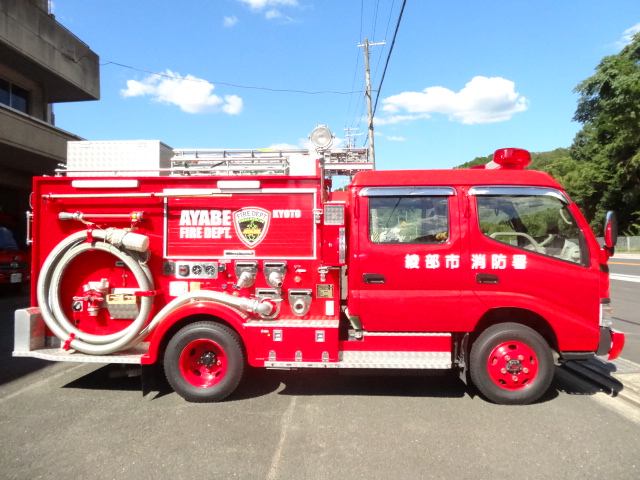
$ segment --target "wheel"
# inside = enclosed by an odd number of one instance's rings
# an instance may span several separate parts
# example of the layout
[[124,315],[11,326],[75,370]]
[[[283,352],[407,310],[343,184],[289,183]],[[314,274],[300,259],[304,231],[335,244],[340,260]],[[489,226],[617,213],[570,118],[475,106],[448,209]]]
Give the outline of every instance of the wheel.
[[189,402],[214,402],[223,400],[235,390],[241,380],[245,363],[245,359],[238,335],[226,326],[211,322],[197,322],[189,325],[178,331],[168,343],[164,357],[165,374],[173,390]]
[[554,366],[552,354],[547,342],[536,332],[530,328],[516,323],[505,323],[495,325],[485,330],[473,344],[470,356],[470,369],[471,379],[481,393],[489,400],[499,404],[522,405],[534,402],[547,391],[553,378]]

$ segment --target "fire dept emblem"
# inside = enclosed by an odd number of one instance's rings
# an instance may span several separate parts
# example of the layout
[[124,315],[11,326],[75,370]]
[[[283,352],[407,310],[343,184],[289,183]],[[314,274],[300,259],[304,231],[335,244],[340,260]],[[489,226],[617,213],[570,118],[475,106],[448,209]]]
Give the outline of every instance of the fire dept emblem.
[[255,207],[246,207],[233,212],[234,224],[236,232],[243,243],[250,248],[256,247],[265,237],[270,223],[271,213],[263,209]]

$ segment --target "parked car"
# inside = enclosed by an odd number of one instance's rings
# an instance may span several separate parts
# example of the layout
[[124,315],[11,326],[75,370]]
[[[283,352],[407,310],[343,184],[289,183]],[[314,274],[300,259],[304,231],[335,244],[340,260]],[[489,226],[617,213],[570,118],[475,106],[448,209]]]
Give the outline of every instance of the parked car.
[[23,250],[19,247],[11,230],[2,222],[0,225],[0,289],[4,290],[8,287],[14,290],[19,290],[23,284],[28,284],[30,280],[30,272],[29,253]]

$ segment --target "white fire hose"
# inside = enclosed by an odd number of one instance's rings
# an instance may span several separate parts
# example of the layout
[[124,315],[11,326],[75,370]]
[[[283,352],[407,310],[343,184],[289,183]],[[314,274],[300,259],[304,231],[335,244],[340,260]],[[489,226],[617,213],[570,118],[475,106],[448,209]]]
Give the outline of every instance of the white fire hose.
[[134,275],[141,291],[150,291],[154,289],[152,275],[145,262],[141,261],[137,252],[143,253],[147,251],[149,240],[146,236],[117,229],[91,230],[93,243],[87,242],[88,231],[78,232],[69,236],[57,245],[48,256],[42,267],[37,286],[37,297],[43,319],[50,330],[70,348],[83,353],[95,355],[105,355],[127,349],[137,344],[176,308],[189,302],[197,300],[214,301],[251,313],[255,313],[263,317],[270,315],[277,307],[273,300],[267,299],[252,299],[232,296],[224,293],[209,291],[194,291],[181,296],[168,303],[145,328],[153,305],[154,296],[141,296],[139,314],[128,327],[118,332],[107,335],[96,335],[83,332],[73,325],[66,316],[61,306],[59,293],[64,272],[75,257],[89,250],[99,250],[112,254],[124,263]]

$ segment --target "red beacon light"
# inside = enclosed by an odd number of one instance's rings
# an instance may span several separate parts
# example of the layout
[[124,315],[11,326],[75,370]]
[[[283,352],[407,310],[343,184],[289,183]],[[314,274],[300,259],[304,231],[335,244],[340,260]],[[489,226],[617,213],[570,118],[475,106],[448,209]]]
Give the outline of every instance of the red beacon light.
[[527,150],[515,148],[505,148],[496,150],[494,153],[493,161],[500,166],[501,169],[524,170],[523,169],[530,164],[531,160],[530,154]]

